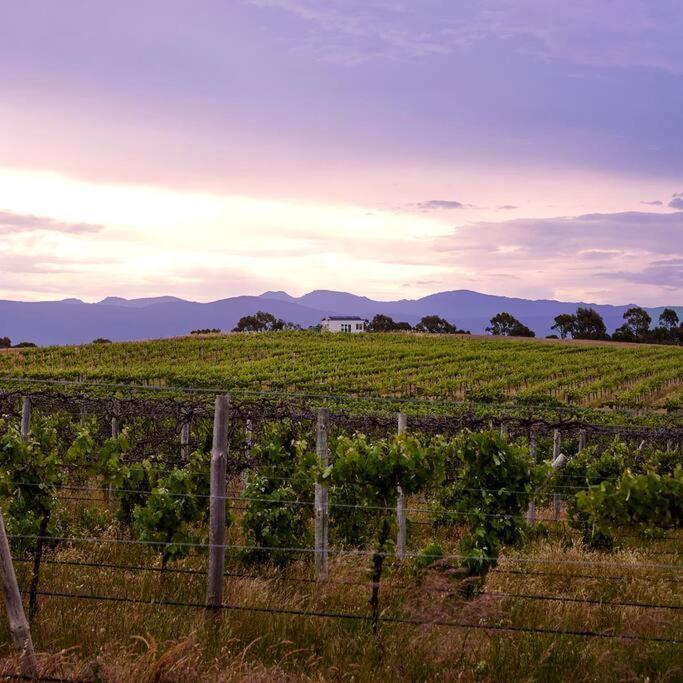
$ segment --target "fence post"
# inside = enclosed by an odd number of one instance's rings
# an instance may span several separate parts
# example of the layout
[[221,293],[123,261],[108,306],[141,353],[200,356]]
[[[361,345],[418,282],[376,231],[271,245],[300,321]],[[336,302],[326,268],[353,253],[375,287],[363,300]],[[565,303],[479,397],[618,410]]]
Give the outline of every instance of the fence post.
[[31,416],[32,416],[32,410],[31,399],[28,397],[23,397],[22,403],[21,424],[21,437],[22,441],[26,442],[29,440]]
[[[529,450],[532,461],[535,465],[537,462],[537,450],[536,437],[535,433],[531,430],[529,444]],[[529,502],[527,514],[527,522],[530,524],[534,524],[536,520],[536,506],[535,499],[532,497]]]
[[579,430],[579,435],[578,450],[581,451],[586,447],[586,430],[584,429]]
[[[315,483],[315,506],[314,510],[315,520],[315,561],[316,577],[321,578],[325,577],[327,573],[329,525],[328,490],[326,485]],[[329,463],[328,434],[329,411],[325,408],[320,408],[318,412],[316,439],[316,452],[321,465],[326,468]]]
[[13,565],[1,508],[0,511],[0,579],[4,596],[10,631],[14,647],[19,654],[21,675],[32,680],[37,677],[37,665],[29,625],[24,612]]
[[253,424],[251,418],[246,419],[246,442],[247,446],[251,449],[253,445]]
[[[555,429],[553,433],[553,458],[552,456],[553,463],[556,462],[560,455],[561,443],[560,429]],[[555,521],[559,521],[561,512],[561,495],[556,492],[553,495],[553,501],[554,517]]]
[[501,422],[500,427],[500,436],[505,439],[508,435],[508,426],[505,422]]
[[81,405],[80,407],[79,426],[82,428],[86,426],[87,417],[87,413],[85,407],[86,406]]
[[227,395],[216,396],[215,406],[210,481],[210,516],[209,549],[206,606],[216,608],[222,605],[225,558],[225,522],[227,450],[228,446],[228,416],[229,400]]
[[[406,499],[402,489],[399,485],[398,489],[397,506],[397,516],[398,534],[397,539],[396,552],[398,559],[403,560],[405,557],[407,541],[407,536]],[[407,415],[403,413],[398,413],[398,435],[404,434],[407,430]]]
[[[111,438],[116,439],[119,437],[120,433],[118,416],[114,415],[111,419]],[[113,484],[110,482],[108,485],[108,504],[113,507],[114,504],[114,499]]]
[[[253,447],[254,443],[253,422],[251,418],[247,418],[245,425],[246,446],[249,452],[249,456],[251,456],[251,451]],[[249,469],[246,468],[241,471],[240,478],[242,490],[246,489],[248,483],[249,473]]]
[[186,463],[189,461],[190,451],[190,422],[189,418],[185,418],[182,422],[180,440],[180,454],[182,463]]

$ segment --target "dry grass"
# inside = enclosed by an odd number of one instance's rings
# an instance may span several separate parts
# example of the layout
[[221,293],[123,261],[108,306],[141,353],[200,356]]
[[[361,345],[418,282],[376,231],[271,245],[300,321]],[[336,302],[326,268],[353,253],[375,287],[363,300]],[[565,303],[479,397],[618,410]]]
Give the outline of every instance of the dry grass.
[[[367,622],[231,610],[222,611],[217,620],[207,619],[203,610],[184,607],[103,602],[43,596],[32,629],[43,675],[88,680],[119,681],[265,681],[379,680],[442,681],[558,681],[683,680],[683,645],[425,625],[383,624],[377,637]],[[385,616],[506,627],[527,627],[683,638],[683,613],[679,611],[512,599],[499,593],[558,595],[610,601],[683,604],[678,572],[638,568],[642,562],[678,564],[682,539],[645,544],[606,555],[588,551],[577,542],[568,548],[566,534],[549,535],[516,552],[508,553],[500,569],[527,570],[524,575],[494,571],[487,578],[484,595],[465,601],[459,592],[461,577],[452,564],[442,561],[416,575],[410,563],[391,565],[380,595]],[[328,582],[317,583],[277,580],[311,578],[310,557],[284,570],[243,566],[237,557],[229,555],[227,571],[268,574],[278,578],[226,577],[224,602],[244,606],[342,612],[367,615],[370,592],[365,559],[350,556],[333,559]],[[203,602],[206,580],[200,575],[91,568],[45,563],[41,583],[42,590],[82,594],[131,596],[142,600]],[[64,545],[47,559],[158,566],[158,556],[148,549],[132,545]],[[457,535],[450,529],[412,528],[411,542],[416,549],[435,536],[447,550],[457,551]],[[5,623],[1,625],[0,673],[17,671]],[[196,554],[172,565],[176,568],[205,569],[204,557]],[[26,587],[31,565],[17,561],[19,583]],[[518,554],[559,564],[525,564],[514,560]],[[232,542],[240,541],[236,525],[231,528]],[[610,559],[615,566],[590,565]],[[583,573],[597,578],[570,578]],[[565,561],[589,563],[582,567]]]

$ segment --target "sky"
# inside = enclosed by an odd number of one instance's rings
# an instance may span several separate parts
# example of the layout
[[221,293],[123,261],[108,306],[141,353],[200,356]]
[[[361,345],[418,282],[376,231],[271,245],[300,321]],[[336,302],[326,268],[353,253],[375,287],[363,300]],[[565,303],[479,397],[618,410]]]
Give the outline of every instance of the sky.
[[0,23],[0,298],[27,300],[175,295],[203,302],[278,288],[297,296],[313,289],[343,290],[380,299],[414,298],[438,291],[466,289],[501,295],[648,306],[683,305],[683,4],[678,0],[337,0],[119,0],[114,4],[83,0],[24,0],[3,5]]

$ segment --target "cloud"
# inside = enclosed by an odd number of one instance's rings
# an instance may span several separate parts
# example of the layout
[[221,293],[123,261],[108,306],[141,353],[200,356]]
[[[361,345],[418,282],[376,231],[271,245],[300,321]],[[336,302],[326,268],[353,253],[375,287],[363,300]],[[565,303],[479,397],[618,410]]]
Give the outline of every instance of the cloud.
[[668,204],[669,207],[679,210],[683,210],[683,197],[679,196],[674,196]]
[[458,250],[491,252],[491,245],[505,246],[514,245],[518,248],[509,255],[516,258],[540,258],[548,256],[573,256],[586,250],[639,250],[659,254],[673,254],[680,245],[680,237],[683,230],[683,213],[667,213],[624,212],[620,213],[599,213],[551,218],[517,219],[499,222],[480,222],[460,227],[450,236],[436,240],[437,249],[445,251]]
[[663,202],[659,200],[654,200],[650,201],[641,201],[640,203],[644,205],[660,206],[664,203]]
[[43,217],[26,214],[19,214],[7,211],[0,211],[0,234],[13,234],[31,232],[52,232],[68,234],[77,234],[96,233],[103,230],[105,226],[86,223],[74,222],[72,223],[64,222],[47,217]]
[[510,210],[517,209],[518,207],[514,205],[507,204],[505,205],[498,206],[498,209],[503,210]]
[[[471,278],[473,288],[496,294],[575,301],[582,300],[617,303],[635,301],[642,305],[661,305],[664,290],[667,296],[683,300],[683,284],[681,277],[683,254],[683,212],[665,213],[623,212],[619,213],[600,213],[549,218],[515,219],[497,222],[480,221],[455,227],[451,235],[435,238],[431,245],[434,263],[463,271]],[[517,280],[509,279],[509,275],[518,276]]]
[[449,200],[438,200],[437,199],[420,202],[414,205],[421,210],[425,211],[440,210],[448,210],[461,209],[465,207],[465,205],[459,201]]
[[683,259],[673,259],[669,260],[655,261],[638,272],[631,272],[621,271],[601,273],[597,273],[597,277],[613,279],[640,284],[647,284],[674,290],[683,288]]
[[252,4],[287,11],[315,25],[328,35],[314,34],[310,43],[327,59],[353,65],[376,59],[416,59],[468,49],[478,43],[496,41],[521,54],[534,56],[544,60],[561,59],[580,65],[603,67],[647,67],[678,74],[683,73],[683,48],[680,38],[683,28],[683,7],[678,0],[659,0],[655,9],[651,0],[622,0],[617,14],[611,3],[596,3],[592,0],[544,0],[480,0],[476,3],[445,3],[441,0],[423,0],[419,3],[407,3],[396,0],[283,0],[251,0]]

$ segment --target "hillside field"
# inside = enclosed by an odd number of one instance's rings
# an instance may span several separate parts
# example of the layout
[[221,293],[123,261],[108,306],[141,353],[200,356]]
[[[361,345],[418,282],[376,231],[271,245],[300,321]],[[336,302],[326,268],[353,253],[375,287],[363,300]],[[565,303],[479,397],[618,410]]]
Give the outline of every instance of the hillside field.
[[211,388],[423,398],[456,401],[566,402],[586,407],[680,408],[683,403],[683,348],[664,346],[407,334],[332,335],[307,332],[280,332],[176,338],[165,340],[17,350],[0,353],[0,376],[45,379],[133,383]]

